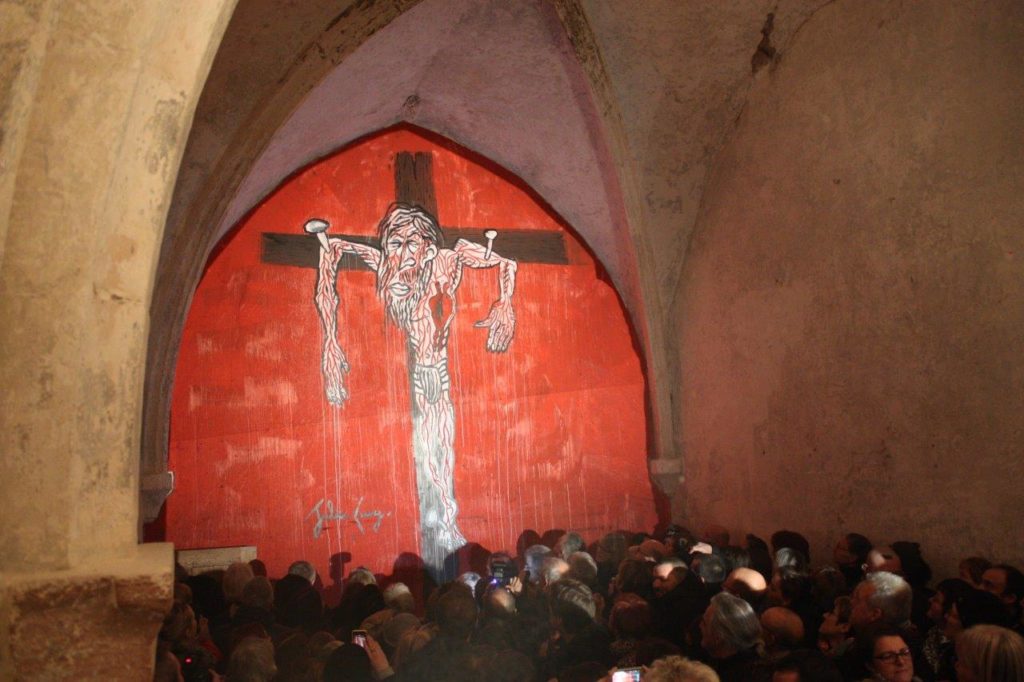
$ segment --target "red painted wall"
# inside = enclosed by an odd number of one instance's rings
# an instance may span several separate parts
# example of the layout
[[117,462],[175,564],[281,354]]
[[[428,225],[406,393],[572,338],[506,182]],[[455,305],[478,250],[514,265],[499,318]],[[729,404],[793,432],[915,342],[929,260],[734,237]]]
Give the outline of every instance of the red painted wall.
[[[171,417],[170,462],[177,485],[166,506],[167,538],[181,548],[254,544],[273,575],[280,575],[294,559],[310,559],[325,576],[332,553],[350,551],[353,563],[387,574],[399,552],[418,553],[417,508],[412,464],[410,395],[404,334],[385,319],[372,272],[339,272],[339,337],[352,369],[347,377],[350,398],[340,410],[325,401],[320,370],[321,331],[313,301],[316,269],[261,263],[261,232],[302,234],[303,222],[315,216],[331,221],[332,232],[371,235],[394,195],[394,155],[401,151],[431,151],[440,223],[445,226],[497,228],[494,252],[501,253],[501,227],[566,231],[559,221],[525,190],[443,141],[399,129],[368,139],[317,163],[287,181],[239,226],[212,258],[195,295],[183,335],[175,381]],[[644,379],[623,310],[611,286],[598,276],[598,266],[572,233],[565,232],[570,265],[520,264],[514,301],[518,319],[515,340],[504,355],[485,352],[486,330],[473,328],[499,294],[496,270],[466,270],[457,298],[458,312],[449,344],[456,431],[455,493],[460,506],[459,524],[466,537],[491,549],[512,548],[523,529],[573,528],[591,540],[613,528],[650,528],[657,521],[645,461]],[[324,498],[339,512],[383,512],[378,529],[371,520],[330,522],[316,539],[311,509]]]

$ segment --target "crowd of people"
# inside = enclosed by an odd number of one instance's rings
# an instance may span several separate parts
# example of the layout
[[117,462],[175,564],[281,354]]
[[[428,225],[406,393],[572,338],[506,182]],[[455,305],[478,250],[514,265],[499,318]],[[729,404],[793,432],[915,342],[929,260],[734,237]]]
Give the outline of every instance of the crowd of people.
[[222,571],[190,576],[179,569],[173,608],[163,624],[157,652],[156,680],[226,680],[230,682],[312,682],[402,680],[466,680],[590,682],[599,680],[805,682],[887,681],[1024,682],[1024,574],[1014,566],[974,556],[961,560],[958,574],[936,582],[917,542],[876,545],[857,532],[840,537],[829,562],[812,563],[808,541],[796,531],[778,531],[767,542],[751,534],[735,545],[723,528],[710,528],[699,536],[673,525],[660,534],[611,532],[590,546],[575,532],[560,533],[551,545],[523,543],[519,552],[491,552],[482,566],[444,584],[399,580],[356,567],[333,593],[325,591],[312,564],[297,560],[282,578],[271,581],[262,562],[237,563]]

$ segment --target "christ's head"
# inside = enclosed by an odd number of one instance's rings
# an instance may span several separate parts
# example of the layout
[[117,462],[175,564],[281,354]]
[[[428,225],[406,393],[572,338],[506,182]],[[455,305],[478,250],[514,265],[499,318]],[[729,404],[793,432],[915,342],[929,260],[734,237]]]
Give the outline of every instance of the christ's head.
[[390,317],[403,328],[407,329],[411,326],[418,304],[426,295],[434,259],[443,245],[443,237],[436,220],[426,211],[418,206],[401,203],[391,205],[378,226],[378,235],[383,256],[377,275],[377,293],[384,301]]

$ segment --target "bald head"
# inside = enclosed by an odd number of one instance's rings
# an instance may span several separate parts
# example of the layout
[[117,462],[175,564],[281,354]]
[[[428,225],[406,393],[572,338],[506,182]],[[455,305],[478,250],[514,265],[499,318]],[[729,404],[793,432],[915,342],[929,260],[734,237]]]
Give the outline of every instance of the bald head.
[[768,648],[776,650],[797,647],[803,639],[804,635],[803,622],[795,612],[785,607],[773,607],[764,611],[761,616],[760,621]]
[[741,567],[733,570],[727,577],[722,588],[754,605],[762,599],[767,589],[767,584],[763,575],[757,571],[746,567]]

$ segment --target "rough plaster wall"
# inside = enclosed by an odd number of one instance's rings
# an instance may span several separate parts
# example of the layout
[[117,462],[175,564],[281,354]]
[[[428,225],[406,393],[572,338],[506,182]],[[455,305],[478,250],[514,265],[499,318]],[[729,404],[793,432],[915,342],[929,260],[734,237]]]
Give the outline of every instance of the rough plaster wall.
[[841,530],[859,530],[877,541],[916,539],[941,575],[954,574],[957,558],[976,552],[1022,564],[1021,437],[1024,430],[1024,366],[1020,360],[1024,330],[1024,194],[1024,4],[1004,2],[913,3],[837,2],[822,9],[802,28],[777,67],[761,72],[736,132],[715,164],[678,291],[675,313],[685,390],[681,407],[687,468],[688,520],[695,525],[720,521],[735,531],[795,528],[809,533],[816,559],[823,560]]
[[59,4],[23,3],[26,14],[40,17],[36,23],[24,22],[23,50],[6,63],[31,63],[36,74],[13,85],[14,121],[20,152],[4,159],[13,178],[0,274],[0,503],[0,570],[63,569],[134,548],[137,534],[139,408],[149,293],[156,252],[186,129],[215,45],[233,3],[197,3],[183,16],[180,3],[152,3],[141,9],[132,2],[95,1]]
[[[609,84],[607,108],[619,113],[623,143],[613,148],[626,193],[648,322],[653,334],[652,342],[664,345],[652,351],[659,415],[668,416],[658,425],[661,457],[679,458],[682,453],[680,438],[684,425],[669,422],[677,416],[677,386],[670,378],[678,375],[674,334],[660,331],[672,328],[671,313],[678,280],[712,162],[743,108],[753,77],[752,59],[762,40],[767,17],[772,14],[767,46],[776,57],[784,51],[797,28],[827,0],[757,0],[723,3],[685,3],[662,0],[639,4],[583,0],[582,5]],[[685,462],[679,461],[675,467],[659,467],[676,475],[685,471]],[[659,482],[669,492],[675,488],[666,478]],[[675,513],[682,513],[682,506],[675,504]]]

